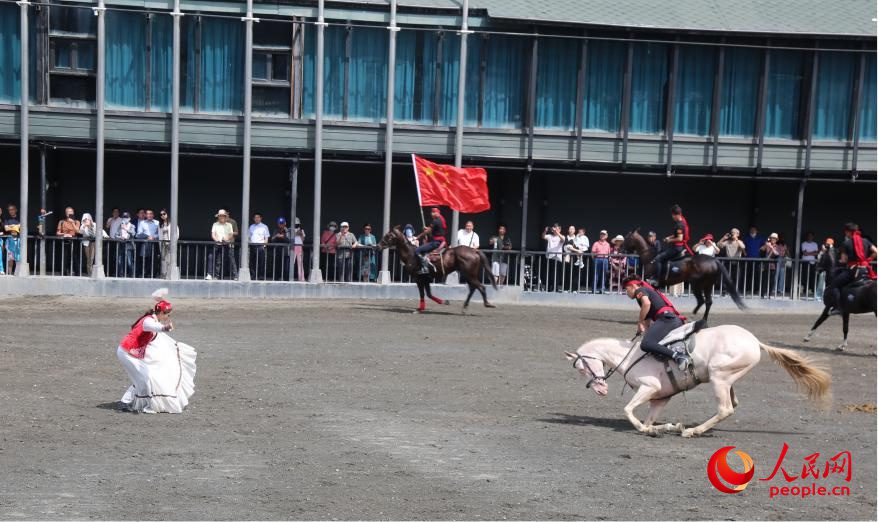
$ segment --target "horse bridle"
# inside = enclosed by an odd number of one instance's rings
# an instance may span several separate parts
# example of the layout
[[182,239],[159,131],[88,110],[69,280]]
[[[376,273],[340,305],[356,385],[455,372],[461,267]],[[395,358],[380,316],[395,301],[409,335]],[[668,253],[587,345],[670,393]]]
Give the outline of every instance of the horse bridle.
[[[600,361],[604,370],[605,368],[605,363],[599,358],[587,355],[577,354],[575,359],[573,361],[573,368],[579,370],[577,363],[581,360],[586,370],[591,374],[592,378],[587,382],[586,386],[587,390],[594,382],[599,381],[605,382],[629,356],[637,344],[633,344],[631,348],[622,359],[617,366],[613,367],[609,371],[605,371],[603,376],[597,376],[585,360],[586,359],[590,359]],[[642,334],[639,332],[631,339],[631,343]]]

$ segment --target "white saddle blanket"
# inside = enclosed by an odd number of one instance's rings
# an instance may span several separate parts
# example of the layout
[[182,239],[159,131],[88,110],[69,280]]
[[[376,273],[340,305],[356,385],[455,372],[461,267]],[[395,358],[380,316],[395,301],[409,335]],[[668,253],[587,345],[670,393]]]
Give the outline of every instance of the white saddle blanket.
[[676,342],[681,341],[691,334],[695,328],[696,322],[690,322],[669,332],[659,343],[661,345],[667,345]]

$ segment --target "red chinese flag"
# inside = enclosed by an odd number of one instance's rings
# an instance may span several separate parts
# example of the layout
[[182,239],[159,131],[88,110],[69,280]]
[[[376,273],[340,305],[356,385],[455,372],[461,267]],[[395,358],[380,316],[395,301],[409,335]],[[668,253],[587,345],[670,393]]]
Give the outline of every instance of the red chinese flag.
[[449,165],[436,164],[412,154],[415,175],[419,196],[420,206],[447,206],[460,212],[469,213],[477,213],[489,210],[490,206],[486,171],[482,168],[460,168]]

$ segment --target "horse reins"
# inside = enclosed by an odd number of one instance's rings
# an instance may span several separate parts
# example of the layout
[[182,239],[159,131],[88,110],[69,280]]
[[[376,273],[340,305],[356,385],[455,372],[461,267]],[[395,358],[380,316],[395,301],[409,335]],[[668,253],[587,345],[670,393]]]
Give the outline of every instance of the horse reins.
[[[616,366],[612,367],[609,371],[605,371],[605,375],[598,377],[584,359],[591,359],[601,361],[602,365],[604,364],[602,360],[592,356],[579,354],[576,357],[573,361],[573,367],[578,370],[577,363],[581,360],[585,368],[593,377],[586,383],[586,388],[589,388],[596,381],[606,381],[629,356],[637,345],[635,342],[620,362]],[[632,343],[641,335],[639,331],[631,340]]]

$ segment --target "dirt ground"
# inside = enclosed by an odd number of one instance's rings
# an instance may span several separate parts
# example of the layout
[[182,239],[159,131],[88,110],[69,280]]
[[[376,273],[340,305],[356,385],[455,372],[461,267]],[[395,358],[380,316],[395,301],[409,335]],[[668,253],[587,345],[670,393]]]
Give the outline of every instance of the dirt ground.
[[[832,352],[840,340],[840,319],[831,319],[809,345],[800,342],[815,317],[798,315],[717,313],[711,324],[739,323],[768,344],[796,349],[827,363],[833,376],[834,399],[828,411],[816,411],[796,390],[789,376],[764,358],[735,388],[741,404],[735,415],[701,438],[647,437],[634,432],[621,411],[633,393],[620,396],[621,379],[612,377],[609,397],[597,398],[562,354],[598,336],[631,336],[636,313],[590,309],[508,306],[493,310],[474,307],[472,316],[460,317],[458,307],[432,307],[430,315],[411,315],[415,302],[177,300],[173,336],[199,350],[195,397],[183,415],[143,415],[119,411],[116,403],[129,383],[115,356],[116,345],[149,300],[30,298],[0,300],[0,519],[14,519],[848,519],[876,519],[876,322],[873,316],[853,317],[849,352]],[[722,446],[735,446],[754,458],[758,478],[769,476],[785,442],[790,445],[782,467],[794,477],[801,474],[805,458],[819,451],[818,466],[841,451],[851,451],[853,476],[848,484],[838,475],[788,485],[850,486],[850,497],[769,498],[770,486],[788,486],[780,473],[770,481],[754,480],[742,494],[726,495],[712,488],[706,476],[707,459]],[[662,419],[696,425],[716,410],[708,385],[674,398]]]

